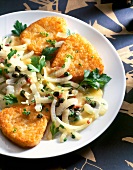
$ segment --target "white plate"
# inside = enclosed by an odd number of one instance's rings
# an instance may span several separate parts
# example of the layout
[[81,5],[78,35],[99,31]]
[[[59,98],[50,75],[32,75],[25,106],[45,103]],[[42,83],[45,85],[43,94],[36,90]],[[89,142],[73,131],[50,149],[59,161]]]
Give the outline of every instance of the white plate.
[[81,132],[82,137],[80,141],[72,140],[68,140],[67,142],[61,143],[58,142],[58,139],[47,141],[42,140],[39,145],[31,149],[22,149],[13,144],[8,140],[0,133],[0,153],[6,155],[15,157],[26,158],[45,158],[57,156],[65,154],[76,150],[90,143],[104,132],[109,126],[115,118],[118,113],[124,98],[126,82],[125,79],[125,74],[123,65],[115,49],[109,41],[100,33],[91,26],[75,18],[62,14],[53,12],[37,11],[20,11],[22,12],[17,12],[4,15],[0,17],[0,36],[4,36],[10,34],[14,24],[16,20],[17,20],[28,25],[33,22],[43,17],[50,16],[59,16],[65,18],[68,24],[68,26],[73,32],[77,32],[88,39],[95,47],[98,51],[100,55],[103,60],[105,67],[105,73],[109,75],[112,79],[105,88],[104,93],[104,97],[107,101],[109,105],[109,109],[105,115],[99,118],[95,121],[86,129]]

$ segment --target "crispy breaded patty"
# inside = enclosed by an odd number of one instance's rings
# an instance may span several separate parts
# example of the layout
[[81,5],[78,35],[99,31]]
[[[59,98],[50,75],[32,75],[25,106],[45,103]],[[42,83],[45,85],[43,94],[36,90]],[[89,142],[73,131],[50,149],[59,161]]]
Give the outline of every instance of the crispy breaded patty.
[[24,43],[28,44],[28,50],[32,50],[36,53],[34,54],[40,55],[42,51],[45,47],[48,47],[52,45],[46,41],[49,40],[53,40],[60,41],[64,39],[63,37],[56,33],[66,34],[67,32],[67,25],[65,19],[64,19],[60,17],[52,16],[53,17],[49,17],[43,18],[33,23],[24,30],[20,35],[21,42]]
[[[31,106],[25,105],[19,105],[8,108],[3,109],[0,113],[0,126],[2,131],[5,136],[13,142],[22,147],[27,148],[33,147],[37,145],[39,143],[43,136],[48,122],[50,118],[50,107],[47,103],[44,108],[40,114],[42,115],[42,119],[40,115],[37,118],[37,116],[39,113],[35,111],[34,106],[35,105],[29,105]],[[24,110],[26,111],[30,111],[30,113],[29,115],[23,114]]]
[[104,67],[102,60],[99,55],[98,53],[91,43],[86,39],[80,35],[78,34],[75,34],[71,35],[65,40],[63,44],[60,48],[57,54],[52,63],[52,67],[62,67],[64,63],[65,58],[69,55],[73,56],[72,57],[72,61],[68,70],[73,77],[72,79],[76,81],[77,80],[82,80],[84,76],[84,70],[88,70],[92,71],[96,68],[98,68],[100,72],[100,74],[103,73]]

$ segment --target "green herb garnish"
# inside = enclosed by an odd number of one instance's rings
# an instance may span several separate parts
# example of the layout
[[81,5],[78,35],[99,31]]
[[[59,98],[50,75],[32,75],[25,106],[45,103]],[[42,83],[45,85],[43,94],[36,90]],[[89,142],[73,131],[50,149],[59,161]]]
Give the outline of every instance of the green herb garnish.
[[42,54],[43,55],[45,56],[45,60],[49,60],[48,61],[52,59],[53,58],[53,54],[57,51],[58,48],[54,47],[45,47],[47,48],[43,49]]
[[7,94],[9,95],[5,95],[3,99],[6,101],[6,105],[11,104],[18,103],[17,97],[15,96],[13,95],[15,94]]
[[17,130],[17,128],[14,128],[13,131],[14,134]]
[[50,127],[50,131],[52,135],[52,138],[54,138],[54,137],[59,131],[59,127],[57,127],[55,126],[55,122],[52,122],[51,126]]
[[46,42],[54,46],[56,42],[56,40],[46,40]]
[[24,25],[20,22],[17,20],[14,25],[15,30],[12,30],[12,33],[17,36],[20,36],[21,32],[25,30],[27,27],[27,25],[25,23]]
[[24,108],[22,114],[27,115],[31,114],[30,113],[30,111],[27,111],[26,108]]
[[46,65],[45,59],[43,56],[41,59],[37,56],[32,56],[31,59],[31,64],[28,64],[27,67],[29,71],[34,72],[41,72],[42,68]]
[[40,32],[41,35],[48,37],[49,34],[46,32]]
[[17,53],[17,50],[10,49],[10,53],[7,55],[9,60],[10,60],[13,55]]
[[52,122],[51,126],[50,127],[50,131],[52,135],[52,137],[53,139],[55,135],[59,132],[59,128],[65,129],[66,128],[62,125],[60,125],[57,127],[55,126],[55,122]]
[[84,73],[84,79],[80,84],[80,86],[85,86],[83,85],[94,88],[95,89],[103,88],[111,79],[111,77],[110,77],[105,74],[99,74],[99,70],[96,68],[94,71],[90,72],[89,70],[85,70]]

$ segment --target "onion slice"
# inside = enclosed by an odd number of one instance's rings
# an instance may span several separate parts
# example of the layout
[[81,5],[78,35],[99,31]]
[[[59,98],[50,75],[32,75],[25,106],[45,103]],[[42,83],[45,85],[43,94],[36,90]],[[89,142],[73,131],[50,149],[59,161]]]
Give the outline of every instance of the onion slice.
[[70,124],[65,123],[62,121],[57,117],[56,118],[57,122],[61,125],[63,125],[65,129],[71,130],[80,131],[86,128],[89,124],[86,122],[87,123],[79,126],[68,125]]
[[56,117],[55,110],[55,106],[57,101],[58,100],[54,99],[51,105],[51,118],[53,122],[56,122]]
[[57,78],[47,77],[46,80],[50,82],[57,83],[64,82],[70,80],[72,77],[72,75],[69,75],[69,76],[61,78]]
[[65,67],[63,68],[64,67],[60,67],[62,68],[56,71],[51,73],[50,76],[51,77],[59,77],[63,75],[64,75],[64,74],[68,69],[71,63],[71,59],[72,58],[68,57],[65,63]]

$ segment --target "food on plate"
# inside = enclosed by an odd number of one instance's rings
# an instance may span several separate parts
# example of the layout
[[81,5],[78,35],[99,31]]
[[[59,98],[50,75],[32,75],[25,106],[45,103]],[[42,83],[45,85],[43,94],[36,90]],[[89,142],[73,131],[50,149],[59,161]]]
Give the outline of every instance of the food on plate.
[[87,128],[92,123],[100,116],[104,115],[108,109],[108,103],[103,97],[103,89],[105,86],[111,79],[108,75],[104,73],[104,63],[96,50],[90,42],[79,34],[71,34],[71,31],[67,27],[66,21],[63,18],[51,16],[39,20],[28,26],[18,21],[17,20],[12,31],[13,35],[0,39],[0,107],[2,110],[0,113],[0,127],[4,135],[15,143],[22,147],[32,147],[37,145],[45,134],[45,139],[53,139],[57,138],[60,142],[64,142],[68,139],[71,138],[79,140],[81,137],[80,131]]
[[63,40],[67,37],[67,25],[65,19],[64,19],[60,17],[54,16],[56,17],[51,16],[53,17],[49,17],[43,18],[33,23],[29,26],[20,34],[20,38],[23,44],[28,44],[27,48],[31,51],[33,50],[36,53],[34,54],[40,55],[42,52],[43,48],[53,46],[50,44],[56,44],[54,43]]
[[50,118],[50,107],[47,103],[44,107],[41,112],[36,112],[34,106],[35,105],[24,105],[20,104],[22,105],[11,106],[13,107],[3,109],[0,113],[0,124],[2,132],[5,136],[18,145],[25,148],[28,148],[36,146],[39,143],[43,136],[48,122]]
[[104,66],[102,61],[97,51],[96,50],[89,41],[80,35],[78,34],[73,34],[69,36],[68,37],[64,42],[60,48],[57,54],[52,63],[52,67],[62,67],[65,59],[68,55],[72,57],[70,67],[69,65],[68,72],[73,76],[72,79],[76,81],[79,80],[83,80],[84,72],[84,70],[88,70],[92,71],[97,68],[98,70],[99,68],[99,73],[102,74],[104,69]]

